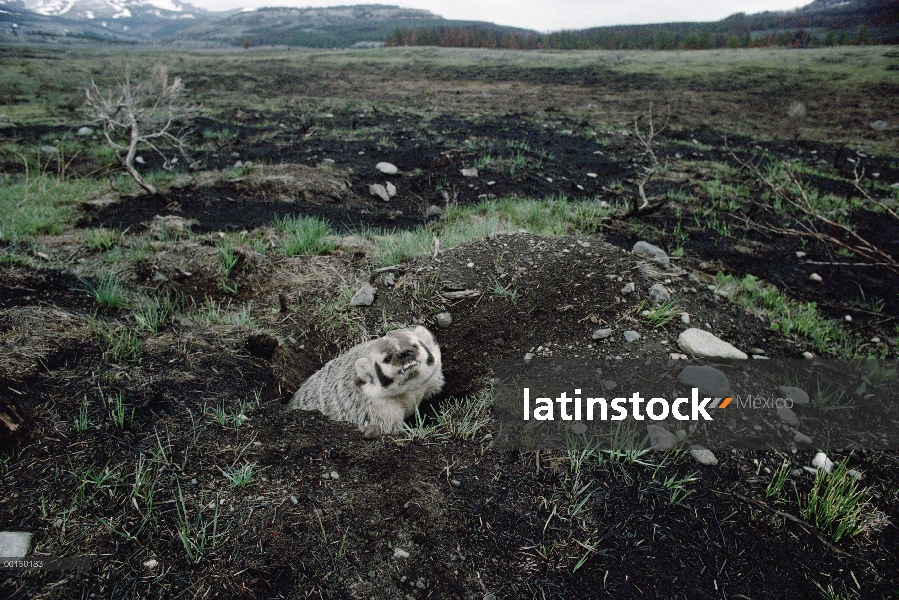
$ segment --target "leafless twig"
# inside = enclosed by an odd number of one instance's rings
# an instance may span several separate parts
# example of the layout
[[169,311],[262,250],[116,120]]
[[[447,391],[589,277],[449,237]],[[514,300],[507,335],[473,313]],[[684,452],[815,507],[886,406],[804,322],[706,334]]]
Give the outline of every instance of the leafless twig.
[[93,81],[85,91],[86,103],[94,113],[96,122],[102,125],[105,141],[116,153],[123,166],[141,187],[149,193],[156,193],[156,188],[142,177],[134,165],[138,147],[142,145],[148,147],[163,157],[165,169],[173,163],[162,150],[170,146],[186,156],[186,139],[189,132],[185,125],[196,113],[196,107],[189,106],[182,99],[184,88],[180,78],[175,77],[170,84],[165,68],[158,68],[149,81],[135,84],[126,69],[124,80],[105,92],[101,91]]

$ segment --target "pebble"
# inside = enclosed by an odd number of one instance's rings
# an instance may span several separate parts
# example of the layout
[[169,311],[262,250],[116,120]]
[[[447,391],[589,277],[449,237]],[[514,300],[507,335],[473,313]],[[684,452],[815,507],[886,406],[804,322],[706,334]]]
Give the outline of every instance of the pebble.
[[143,561],[143,566],[147,568],[152,570],[153,569],[159,564],[157,560],[155,559],[150,559],[144,562]]
[[331,471],[330,474],[331,479],[336,480],[337,480],[340,478],[339,473],[335,471]]
[[681,333],[677,341],[678,345],[682,351],[695,356],[717,358],[748,359],[747,355],[730,344],[718,338],[709,332],[696,328],[690,328]]
[[751,355],[764,355],[766,354],[765,350],[758,348],[750,348],[748,352]]
[[461,484],[460,480],[456,479],[452,479],[450,483],[451,483],[452,486],[457,488],[461,486]]
[[635,291],[635,284],[632,282],[627,284],[621,288],[620,292],[625,295],[631,293]]
[[668,301],[671,298],[670,293],[664,285],[660,284],[655,284],[649,288],[649,293],[651,298],[660,303]]
[[587,425],[581,422],[575,422],[569,429],[570,432],[575,435],[581,435],[587,432]]
[[369,191],[370,195],[378,197],[384,201],[389,201],[390,196],[387,190],[384,185],[378,184],[371,184],[369,187]]
[[815,358],[815,355],[812,353],[808,351],[806,351],[802,353],[802,355],[805,359],[809,359],[810,360]]
[[684,324],[689,325],[690,323],[690,315],[685,312],[680,314],[680,318],[681,320]]
[[382,173],[386,174],[391,175],[398,173],[398,168],[394,165],[390,163],[386,162],[380,162],[375,165],[376,169]]
[[812,439],[808,436],[798,431],[795,431],[793,439],[796,444],[801,444],[811,446],[813,443]]
[[875,337],[871,338],[871,340],[872,343],[879,343],[881,342],[881,338],[879,337]]
[[523,358],[525,363],[530,363],[533,359],[536,356],[532,353],[526,353]]
[[823,469],[825,472],[830,473],[833,467],[833,462],[827,456],[824,452],[820,452],[815,455],[812,461],[812,466],[816,469]]
[[845,315],[844,320],[847,322],[851,322],[852,320],[852,316],[850,315]]
[[394,550],[393,558],[408,558],[410,557],[410,553],[398,547],[395,547]]
[[821,282],[824,280],[823,279],[820,275],[816,273],[812,273],[809,277],[810,280],[814,282]]
[[465,177],[474,178],[478,177],[479,173],[478,168],[466,168],[461,170],[461,174]]
[[808,394],[800,388],[792,386],[779,386],[778,390],[782,398],[789,398],[793,400],[794,405],[809,405],[810,401]]
[[59,149],[57,147],[49,145],[41,145],[40,148],[41,152],[48,154],[54,154],[59,152]]
[[632,248],[632,253],[639,256],[647,258],[666,265],[670,265],[670,260],[664,250],[654,245],[644,241],[637,241]]
[[795,253],[797,258],[802,258],[806,256],[807,254],[806,252],[802,251],[796,251]]
[[709,366],[702,366],[690,365],[683,369],[677,378],[678,382],[690,388],[696,387],[702,396],[722,397],[726,397],[730,395],[731,391],[731,386],[726,376],[721,371]]
[[647,424],[647,432],[649,436],[651,449],[657,451],[663,452],[671,449],[677,441],[677,437],[673,434],[662,427],[654,424]]
[[641,335],[637,332],[632,330],[626,330],[623,335],[626,341],[630,343],[640,339]]
[[4,531],[0,533],[0,556],[10,558],[19,558],[27,556],[31,546],[32,537],[32,533],[28,532],[14,531]]
[[698,445],[693,445],[690,449],[690,453],[697,462],[703,465],[714,466],[718,464],[718,461],[713,452]]
[[76,135],[80,137],[84,137],[92,135],[95,132],[91,128],[86,126],[82,126],[77,130]]
[[799,427],[800,422],[797,416],[793,410],[785,406],[781,406],[776,408],[778,416],[783,423],[790,426],[795,427]]
[[350,301],[350,306],[369,306],[373,304],[376,292],[375,288],[371,284],[367,283],[356,292]]
[[135,162],[142,165],[145,164],[145,160],[142,156],[138,156],[135,158]]
[[395,185],[390,182],[387,182],[384,187],[389,197],[392,198],[396,195],[397,191]]
[[684,354],[678,353],[670,353],[669,355],[669,359],[672,360],[688,360],[688,356]]
[[605,328],[603,329],[599,329],[593,332],[591,338],[594,340],[599,340],[609,338],[612,334],[612,328]]
[[447,312],[442,312],[435,315],[435,319],[438,327],[443,328],[447,328],[451,326],[452,322],[452,317],[451,313]]

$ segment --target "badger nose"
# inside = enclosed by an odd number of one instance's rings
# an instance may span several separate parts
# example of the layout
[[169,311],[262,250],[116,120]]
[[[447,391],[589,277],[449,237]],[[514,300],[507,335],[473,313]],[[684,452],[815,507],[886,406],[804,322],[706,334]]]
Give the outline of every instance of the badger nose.
[[415,358],[415,354],[414,350],[410,349],[406,349],[399,353],[400,360],[404,362]]

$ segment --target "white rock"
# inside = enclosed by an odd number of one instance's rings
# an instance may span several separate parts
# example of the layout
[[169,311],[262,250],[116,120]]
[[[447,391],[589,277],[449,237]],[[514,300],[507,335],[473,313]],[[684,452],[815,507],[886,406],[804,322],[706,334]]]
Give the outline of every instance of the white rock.
[[651,298],[653,298],[656,302],[661,303],[668,301],[670,298],[670,293],[664,285],[660,284],[655,284],[649,288],[649,293]]
[[394,550],[393,558],[408,558],[410,557],[410,553],[398,547],[395,547]]
[[663,249],[644,241],[637,241],[631,250],[633,254],[659,262],[665,265],[669,265],[671,261]]
[[0,556],[10,558],[18,558],[27,556],[31,546],[32,533],[28,532],[8,531],[0,532]]
[[386,162],[380,162],[375,165],[376,169],[382,173],[386,174],[391,175],[398,173],[398,168],[394,165],[390,163]]
[[640,339],[641,335],[637,332],[632,330],[626,330],[623,335],[626,341],[630,343]]
[[159,564],[157,560],[155,559],[150,559],[148,560],[143,562],[143,566],[144,566],[149,569],[154,569]]
[[807,255],[806,252],[802,251],[796,251],[796,254],[797,258],[802,258],[806,256]]
[[821,282],[824,280],[823,279],[820,275],[816,273],[812,273],[809,278],[811,281],[816,282]]
[[452,322],[452,317],[451,313],[447,312],[442,312],[435,315],[435,319],[438,326],[442,328],[447,328],[451,326]]
[[845,315],[844,320],[848,322],[851,322],[852,320],[852,316],[850,315]]
[[635,284],[632,282],[627,284],[621,288],[620,293],[625,295],[631,293],[635,291]]
[[525,353],[523,359],[525,363],[530,363],[533,359],[535,355],[532,353]]
[[802,353],[802,355],[805,359],[809,359],[810,360],[815,358],[815,355],[812,353],[808,351],[806,351]]
[[824,452],[820,452],[815,455],[812,461],[812,466],[816,469],[823,469],[825,472],[830,473],[833,467],[833,462],[828,458]]
[[665,452],[671,449],[677,441],[677,437],[675,435],[658,425],[652,424],[647,424],[647,430],[650,440],[651,449],[657,451]]
[[337,480],[340,478],[339,473],[335,471],[331,471],[330,473],[331,479],[336,480]]
[[142,165],[146,163],[145,159],[141,156],[137,156],[134,160],[139,164],[143,164]]
[[593,332],[591,338],[594,340],[599,340],[609,338],[612,334],[612,328],[605,328],[603,329],[599,329]]
[[681,320],[684,324],[689,325],[690,323],[690,315],[685,312],[680,314],[680,318]]
[[800,388],[792,386],[779,386],[778,390],[782,398],[789,398],[793,401],[794,405],[808,405],[810,401],[808,394]]
[[92,135],[95,132],[91,128],[86,126],[82,126],[77,130],[76,135],[80,137],[84,137]]
[[379,184],[371,184],[369,187],[369,191],[370,195],[378,197],[384,201],[390,201],[390,196],[387,190],[383,185]]
[[672,360],[688,360],[688,356],[684,354],[678,353],[670,353],[669,355],[669,359]]
[[478,177],[479,173],[477,168],[466,168],[461,170],[461,174],[465,177],[474,178]]
[[376,290],[371,284],[367,283],[355,293],[350,302],[350,306],[370,306],[374,301]]
[[718,461],[714,454],[709,450],[697,445],[693,445],[690,449],[690,453],[697,462],[703,465],[713,466],[718,464]]
[[709,332],[696,328],[690,328],[681,333],[677,341],[678,345],[682,351],[695,356],[705,357],[737,359],[746,360],[748,356],[729,343],[721,340]]
[[395,185],[390,182],[385,183],[385,188],[388,195],[391,198],[395,196],[397,191]]
[[57,147],[49,145],[41,145],[40,148],[41,152],[48,154],[55,154],[59,152],[59,150]]

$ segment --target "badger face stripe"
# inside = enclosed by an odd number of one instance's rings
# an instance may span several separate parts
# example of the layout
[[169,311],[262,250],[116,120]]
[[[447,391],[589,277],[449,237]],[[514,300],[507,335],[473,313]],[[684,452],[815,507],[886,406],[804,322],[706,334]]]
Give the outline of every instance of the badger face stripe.
[[377,362],[375,362],[375,370],[378,380],[382,387],[388,387],[394,383],[394,379],[386,375],[381,368],[380,364]]
[[435,361],[434,357],[429,349],[426,345],[421,345],[421,346],[425,351],[427,355],[426,365],[431,366],[433,365]]

